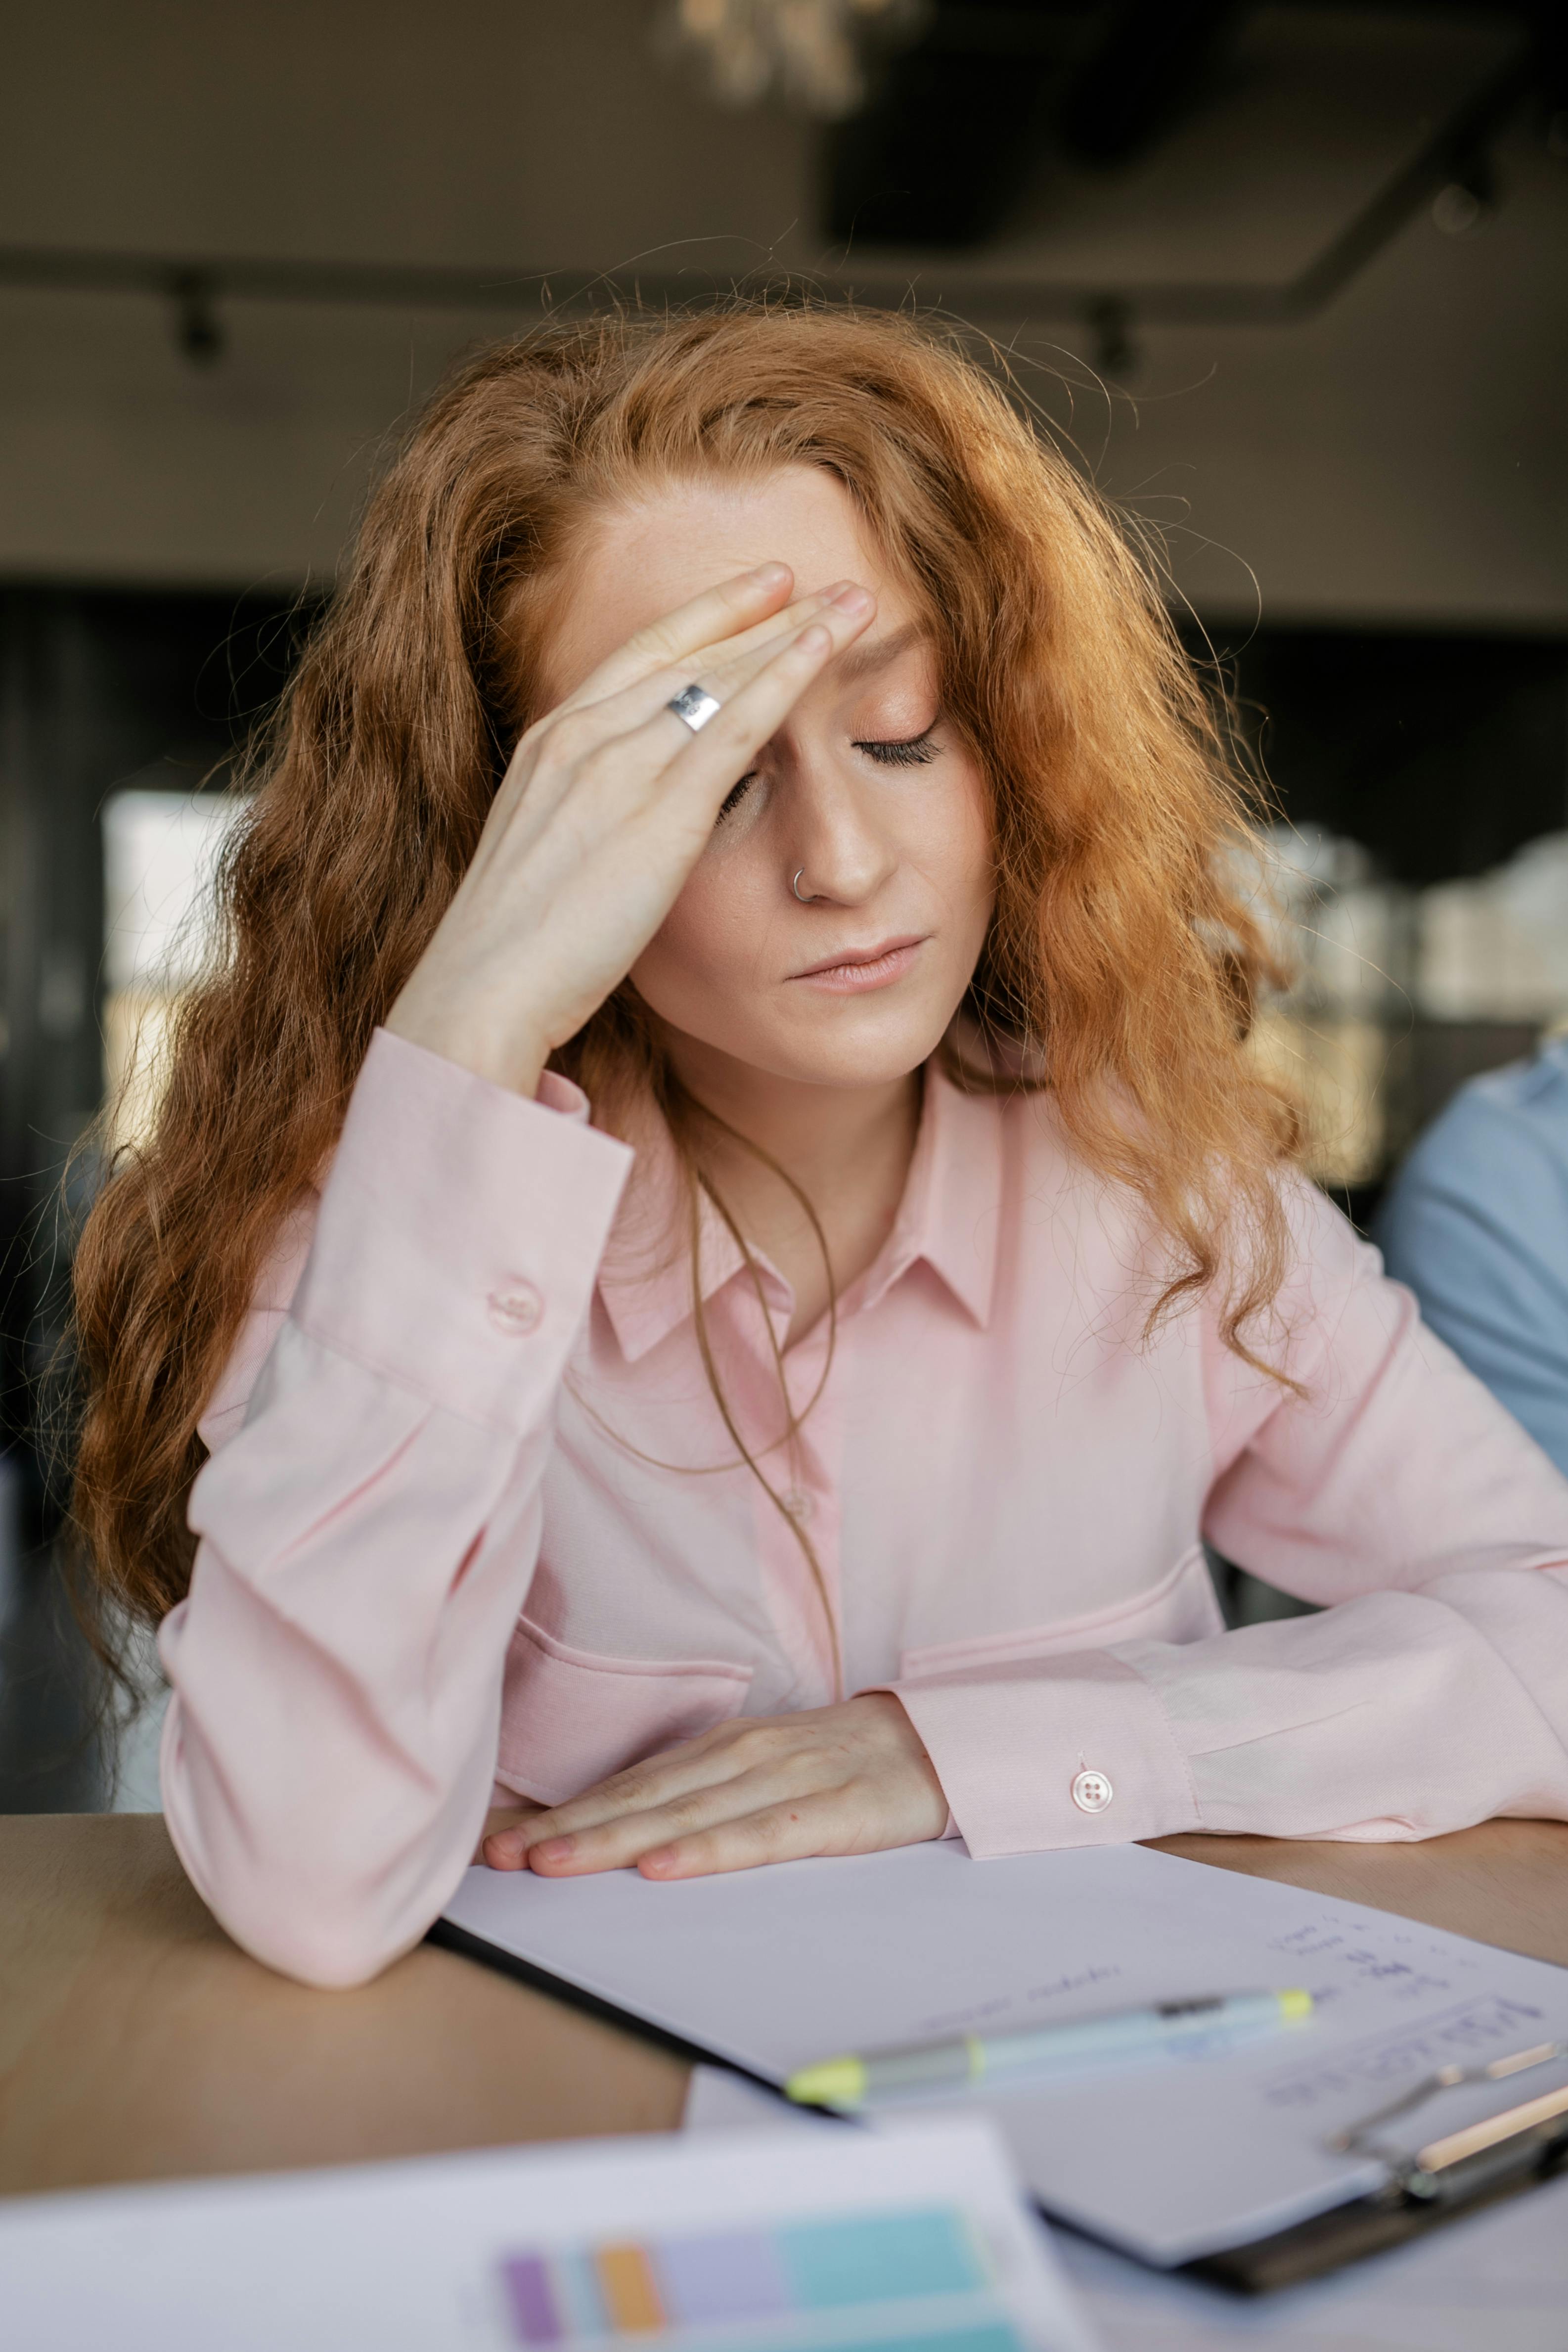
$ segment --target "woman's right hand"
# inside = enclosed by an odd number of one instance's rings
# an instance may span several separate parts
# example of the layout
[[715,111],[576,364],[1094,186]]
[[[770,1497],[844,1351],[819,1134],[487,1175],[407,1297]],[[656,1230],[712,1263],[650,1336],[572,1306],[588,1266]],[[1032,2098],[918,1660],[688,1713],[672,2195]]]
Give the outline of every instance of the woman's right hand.
[[[723,800],[827,662],[864,630],[876,607],[870,592],[849,583],[782,609],[793,579],[785,564],[769,564],[706,593],[632,637],[559,706],[525,731],[498,791],[468,873],[387,1018],[387,1028],[493,1081],[532,1096],[550,1052],[574,1035],[619,983],[664,921],[708,839]],[[664,705],[693,679],[716,697],[722,708],[697,734]]]

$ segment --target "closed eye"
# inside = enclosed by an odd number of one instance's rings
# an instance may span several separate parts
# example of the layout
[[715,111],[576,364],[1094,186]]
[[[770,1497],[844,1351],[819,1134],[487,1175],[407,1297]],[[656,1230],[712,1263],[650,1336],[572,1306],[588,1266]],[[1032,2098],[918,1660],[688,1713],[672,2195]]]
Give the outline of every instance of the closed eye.
[[935,756],[936,748],[932,740],[936,720],[921,735],[908,739],[859,740],[852,746],[881,764],[892,766],[914,766],[926,763]]
[[[855,739],[852,747],[883,766],[909,767],[925,764],[936,756],[936,748],[932,740],[937,721],[917,736],[906,739]],[[757,772],[748,772],[732,787],[718,809],[715,824],[722,824],[738,809],[753,783],[757,781]]]

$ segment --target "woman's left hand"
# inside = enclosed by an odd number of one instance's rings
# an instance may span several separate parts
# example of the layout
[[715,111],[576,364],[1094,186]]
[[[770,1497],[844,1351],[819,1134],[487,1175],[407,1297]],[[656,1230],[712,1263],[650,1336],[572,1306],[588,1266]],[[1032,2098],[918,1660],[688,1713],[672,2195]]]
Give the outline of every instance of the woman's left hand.
[[829,1707],[769,1718],[732,1720],[670,1751],[612,1776],[573,1800],[486,1836],[481,1855],[491,1867],[566,1876],[633,1865],[649,1879],[678,1879],[808,1856],[862,1853],[936,1839],[946,1826],[947,1802],[928,1756],[901,1703],[888,1693],[869,1693]]

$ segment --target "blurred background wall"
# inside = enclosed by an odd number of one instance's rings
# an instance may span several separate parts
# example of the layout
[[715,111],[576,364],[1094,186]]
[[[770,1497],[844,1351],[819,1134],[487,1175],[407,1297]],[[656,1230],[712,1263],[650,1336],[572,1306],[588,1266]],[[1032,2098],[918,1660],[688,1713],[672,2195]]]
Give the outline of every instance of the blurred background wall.
[[[1100,486],[1155,537],[1183,628],[1223,662],[1286,819],[1271,852],[1301,980],[1260,1019],[1256,1047],[1292,1071],[1312,1106],[1317,1172],[1364,1216],[1408,1138],[1466,1074],[1518,1054],[1568,1007],[1568,75],[1557,10],[1542,7],[908,0],[264,0],[242,12],[175,0],[86,0],[9,23],[0,120],[0,1224],[8,1287],[0,1339],[0,1805],[104,1802],[104,1759],[83,1729],[82,1664],[43,1565],[58,1494],[38,1379],[59,1339],[68,1248],[60,1179],[139,1024],[146,1034],[201,948],[183,917],[211,857],[226,757],[278,684],[387,444],[455,353],[559,304],[632,292],[675,301],[748,278],[941,308],[987,334]],[[122,1801],[150,1801],[146,1758],[131,1758]]]

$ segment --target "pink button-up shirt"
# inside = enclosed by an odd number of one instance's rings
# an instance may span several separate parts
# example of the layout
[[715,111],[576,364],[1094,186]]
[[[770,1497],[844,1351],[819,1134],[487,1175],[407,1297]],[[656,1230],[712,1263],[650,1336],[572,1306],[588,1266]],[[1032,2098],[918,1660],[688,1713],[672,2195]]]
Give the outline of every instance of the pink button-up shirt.
[[[1253,1372],[1219,1343],[1212,1308],[1191,1307],[1141,1341],[1153,1276],[1136,1206],[1073,1161],[1043,1095],[1000,1100],[961,1093],[933,1067],[905,1197],[885,1249],[841,1302],[831,1364],[826,1319],[783,1358],[803,1430],[785,1444],[775,1362],[793,1302],[777,1273],[753,1282],[716,1214],[705,1214],[697,1263],[714,1347],[737,1420],[817,1556],[820,1583],[787,1517],[737,1458],[699,1360],[673,1160],[593,1130],[580,1095],[554,1078],[530,1102],[383,1032],[373,1042],[324,1187],[290,1218],[202,1433],[211,1451],[190,1505],[200,1542],[191,1591],[161,1631],[172,1697],[162,1759],[167,1822],[193,1880],[233,1935],[265,1960],[323,1984],[360,1980],[423,1932],[467,1864],[494,1790],[550,1801],[728,1717],[813,1706],[873,1685],[894,1688],[928,1748],[957,1825],[976,1856],[1201,1830],[1325,1838],[1419,1838],[1498,1813],[1568,1817],[1568,1482],[1441,1344],[1332,1205],[1304,1183],[1291,1192],[1298,1255],[1265,1347],[1301,1393]],[[1229,1558],[1328,1609],[1322,1615],[1224,1633],[1200,1546],[1206,1535]]]

